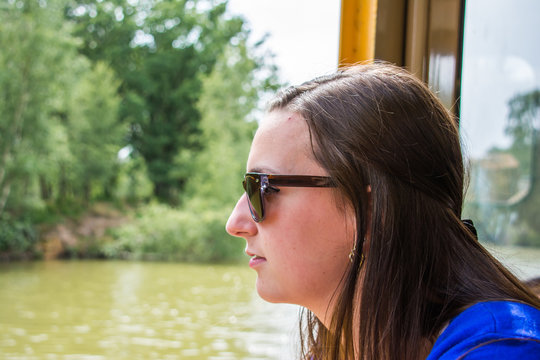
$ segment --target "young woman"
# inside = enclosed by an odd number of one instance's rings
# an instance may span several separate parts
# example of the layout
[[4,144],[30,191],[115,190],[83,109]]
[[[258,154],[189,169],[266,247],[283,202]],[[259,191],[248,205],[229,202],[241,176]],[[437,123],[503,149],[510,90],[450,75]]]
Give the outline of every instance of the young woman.
[[457,125],[455,120],[423,83],[401,69],[388,65],[377,64],[356,66],[282,91],[270,102],[269,109],[253,140],[244,181],[245,194],[240,198],[227,223],[227,232],[246,239],[250,265],[257,273],[257,292],[267,301],[299,304],[307,309],[302,328],[302,359],[464,359],[499,358],[539,359],[540,354],[540,301],[480,245],[469,222],[461,220],[464,191],[464,168]]

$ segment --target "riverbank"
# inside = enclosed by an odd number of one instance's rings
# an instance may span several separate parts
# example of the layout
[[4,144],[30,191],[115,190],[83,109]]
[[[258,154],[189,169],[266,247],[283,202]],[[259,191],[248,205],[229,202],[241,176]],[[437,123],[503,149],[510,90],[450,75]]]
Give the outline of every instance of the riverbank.
[[243,240],[229,236],[225,231],[224,226],[231,207],[216,207],[206,203],[191,203],[181,208],[172,207],[165,204],[153,203],[145,204],[135,208],[120,208],[108,203],[96,203],[85,211],[81,211],[75,216],[47,215],[47,221],[40,222],[8,219],[0,227],[0,261],[44,259],[49,260],[70,258],[87,259],[91,258],[189,262],[236,262],[242,257]]
[[[220,262],[238,262],[243,256],[244,241],[226,234],[224,227],[230,208],[215,208],[208,204],[191,204],[182,208],[174,208],[164,204],[152,203],[136,207],[118,207],[108,203],[95,203],[85,211],[79,212],[77,216],[58,217],[51,221],[34,226],[30,223],[18,223],[13,231],[6,231],[7,227],[0,223],[0,239],[17,240],[17,248],[11,253],[2,249],[0,241],[0,261],[43,259],[47,260],[64,259],[115,259],[215,263]],[[485,247],[522,279],[526,280],[540,276],[540,248],[509,246],[500,246],[484,243]]]
[[106,203],[99,203],[93,205],[88,211],[76,218],[65,218],[62,222],[52,225],[42,225],[42,230],[38,246],[39,252],[41,253],[44,260],[51,260],[65,258],[98,258],[103,257],[100,250],[103,244],[108,241],[112,241],[111,237],[108,233],[109,230],[117,228],[128,223],[132,220],[132,210],[128,209],[121,212],[120,210]]

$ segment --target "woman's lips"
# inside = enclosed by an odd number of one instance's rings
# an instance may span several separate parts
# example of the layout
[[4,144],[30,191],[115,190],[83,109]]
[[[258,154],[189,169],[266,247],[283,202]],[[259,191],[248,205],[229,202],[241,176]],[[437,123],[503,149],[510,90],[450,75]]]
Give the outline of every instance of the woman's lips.
[[254,268],[265,262],[266,262],[266,258],[255,255],[255,256],[252,257],[249,262],[249,266],[252,268]]
[[256,267],[262,263],[266,262],[266,258],[265,258],[254,253],[248,250],[246,250],[246,254],[251,257],[250,262],[249,260],[249,265],[251,268],[255,268]]

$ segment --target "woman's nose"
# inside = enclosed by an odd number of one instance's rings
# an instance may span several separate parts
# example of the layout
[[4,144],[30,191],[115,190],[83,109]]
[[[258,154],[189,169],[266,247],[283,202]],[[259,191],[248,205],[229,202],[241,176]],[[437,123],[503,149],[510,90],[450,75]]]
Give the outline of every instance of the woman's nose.
[[243,194],[238,201],[231,214],[227,222],[226,226],[226,230],[229,234],[233,236],[246,238],[255,235],[257,232],[257,227],[255,222],[252,218],[250,213],[249,208],[245,194]]

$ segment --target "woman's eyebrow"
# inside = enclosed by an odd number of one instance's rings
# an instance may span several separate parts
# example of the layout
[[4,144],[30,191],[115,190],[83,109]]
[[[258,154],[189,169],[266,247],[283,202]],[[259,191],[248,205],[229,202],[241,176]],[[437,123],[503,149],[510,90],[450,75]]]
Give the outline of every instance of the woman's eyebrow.
[[263,166],[259,167],[258,166],[249,169],[248,172],[252,172],[270,174],[279,174],[279,172],[272,169],[268,167]]

